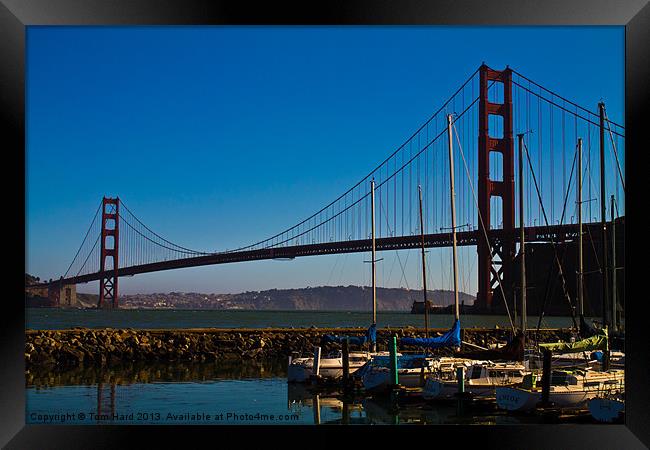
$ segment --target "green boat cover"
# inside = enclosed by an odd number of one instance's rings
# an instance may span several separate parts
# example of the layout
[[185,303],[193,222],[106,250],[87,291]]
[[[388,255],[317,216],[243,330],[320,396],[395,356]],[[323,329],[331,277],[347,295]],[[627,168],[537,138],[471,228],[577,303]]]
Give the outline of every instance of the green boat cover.
[[542,344],[538,344],[540,348],[546,350],[556,353],[577,353],[585,351],[608,350],[608,339],[607,328],[599,330],[600,333],[582,340],[572,343],[562,342]]

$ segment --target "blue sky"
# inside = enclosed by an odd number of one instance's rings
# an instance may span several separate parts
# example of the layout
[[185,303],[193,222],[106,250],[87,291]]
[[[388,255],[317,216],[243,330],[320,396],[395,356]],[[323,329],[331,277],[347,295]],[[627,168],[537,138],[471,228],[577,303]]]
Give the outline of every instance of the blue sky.
[[[27,271],[42,278],[57,277],[67,269],[103,195],[120,196],[147,225],[165,237],[186,247],[210,250],[232,248],[265,238],[302,220],[345,191],[403,142],[483,61],[497,70],[508,65],[557,92],[595,110],[598,100],[606,101],[609,117],[622,124],[624,107],[624,29],[620,27],[415,27],[27,27]],[[121,293],[179,291],[230,292],[327,284],[369,284],[368,255],[352,255],[309,257],[288,262],[266,261],[172,271],[121,279]],[[378,272],[380,286],[405,286],[393,254],[385,254]],[[431,288],[450,288],[449,277],[436,269],[447,261],[448,250],[432,250]],[[467,265],[463,290],[475,294],[474,248],[460,251]],[[406,271],[409,287],[419,287],[418,255],[411,254]],[[96,292],[95,284],[80,287],[81,291]]]

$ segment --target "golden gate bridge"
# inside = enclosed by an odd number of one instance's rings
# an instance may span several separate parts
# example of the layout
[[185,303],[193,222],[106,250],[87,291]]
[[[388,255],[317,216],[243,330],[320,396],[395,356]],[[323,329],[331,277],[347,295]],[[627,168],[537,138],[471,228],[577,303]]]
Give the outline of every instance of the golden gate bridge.
[[[85,236],[66,272],[59,279],[47,283],[50,299],[59,305],[66,286],[99,280],[99,307],[118,308],[118,281],[120,277],[179,268],[259,260],[371,251],[371,228],[370,181],[375,183],[376,250],[380,251],[419,248],[423,233],[425,247],[450,247],[452,237],[448,204],[450,185],[447,147],[450,139],[454,139],[456,193],[458,246],[476,246],[478,262],[478,287],[476,307],[491,312],[498,296],[514,305],[514,263],[522,226],[526,242],[562,243],[574,240],[578,237],[578,211],[586,218],[583,229],[596,253],[595,243],[607,242],[608,227],[606,209],[619,220],[624,218],[625,180],[624,176],[625,128],[609,118],[603,101],[593,111],[558,94],[509,67],[498,72],[482,64],[408,139],[358,182],[330,203],[300,222],[264,240],[226,251],[205,251],[187,248],[161,236],[139,219],[119,197],[102,199]],[[524,209],[521,223],[516,197],[519,187],[514,137],[521,135]],[[424,219],[421,231],[418,213],[418,187],[422,189]],[[607,252],[603,251],[599,262],[601,274],[606,277],[608,265]],[[577,174],[578,139],[582,139],[582,173]],[[581,190],[586,200],[577,203],[578,179],[584,180]],[[448,135],[448,117],[451,113],[453,133]]]

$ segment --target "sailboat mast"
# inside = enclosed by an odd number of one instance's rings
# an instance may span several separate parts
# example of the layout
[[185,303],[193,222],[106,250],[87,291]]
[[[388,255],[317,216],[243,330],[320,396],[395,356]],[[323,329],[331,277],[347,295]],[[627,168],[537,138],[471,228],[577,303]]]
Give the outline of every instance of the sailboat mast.
[[[375,184],[374,179],[371,182],[371,213],[372,253],[372,287],[373,309],[373,324],[375,327],[377,322],[376,317],[377,308],[376,289],[376,269],[375,265],[376,261],[376,253],[375,230]],[[373,351],[376,351],[376,345],[377,344],[373,343]]]
[[614,212],[615,204],[615,196],[611,194],[611,209],[610,213],[611,219],[611,232],[612,254],[612,307],[611,326],[613,331],[617,331],[617,293],[616,260],[616,245],[615,222],[615,216]]
[[519,160],[519,196],[520,242],[520,248],[521,290],[520,294],[521,298],[521,330],[523,335],[525,336],[527,325],[526,300],[526,292],[527,288],[526,281],[525,256],[525,242],[524,219],[524,188],[523,165],[523,134],[518,134]]
[[452,114],[447,115],[448,125],[448,139],[449,159],[450,181],[450,188],[452,231],[453,257],[454,287],[455,319],[459,321],[459,305],[458,282],[457,251],[456,224],[455,197],[454,172],[453,144],[452,135]]
[[[609,269],[608,256],[607,234],[605,186],[605,140],[604,136],[605,106],[603,102],[599,102],[600,148],[600,178],[601,210],[602,242],[601,241],[603,260],[602,272],[603,294],[603,299],[602,303],[603,313],[603,327],[608,329],[610,325],[608,309],[609,300],[609,286],[608,273]],[[609,350],[604,350],[602,368],[604,372],[610,369],[610,357]]]
[[608,326],[610,323],[608,315],[609,289],[608,271],[609,271],[608,255],[606,214],[605,171],[605,160],[604,115],[604,110],[605,106],[603,102],[599,102],[600,130],[600,187],[601,203],[602,249],[602,254],[603,266],[602,270],[603,298],[603,326]]
[[578,211],[578,284],[577,288],[580,320],[580,327],[582,327],[584,323],[584,301],[583,258],[583,254],[582,207],[582,138],[578,138],[578,191],[577,195]]
[[427,297],[426,270],[425,248],[424,231],[423,217],[422,200],[422,193],[421,186],[418,184],[419,202],[420,223],[421,237],[421,247],[422,269],[423,284],[424,298],[424,310],[425,332],[425,337],[428,338],[429,334],[428,302]]

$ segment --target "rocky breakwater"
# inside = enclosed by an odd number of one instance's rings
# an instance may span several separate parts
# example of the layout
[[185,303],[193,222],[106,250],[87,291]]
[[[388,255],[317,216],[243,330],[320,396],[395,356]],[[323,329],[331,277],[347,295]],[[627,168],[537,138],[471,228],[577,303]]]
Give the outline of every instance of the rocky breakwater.
[[[40,366],[51,366],[66,367],[84,365],[111,365],[123,362],[150,361],[211,361],[225,359],[250,359],[288,357],[293,354],[312,354],[314,345],[320,345],[324,334],[351,335],[363,335],[364,330],[359,328],[318,329],[314,327],[305,329],[202,329],[150,330],[120,329],[95,329],[77,328],[65,330],[30,330],[26,331],[25,358],[27,367]],[[483,346],[505,341],[510,334],[507,330],[497,328],[493,329],[463,329],[463,341]],[[385,349],[391,335],[419,337],[425,336],[423,330],[410,327],[397,329],[379,329],[377,335],[379,349]],[[540,330],[539,341],[546,342],[569,338],[569,330]],[[341,347],[336,344],[326,344],[322,350],[327,351]]]

